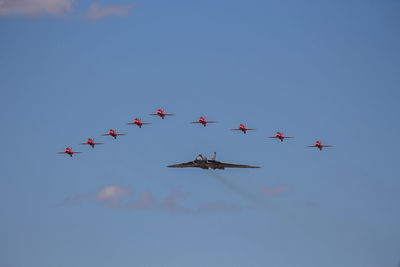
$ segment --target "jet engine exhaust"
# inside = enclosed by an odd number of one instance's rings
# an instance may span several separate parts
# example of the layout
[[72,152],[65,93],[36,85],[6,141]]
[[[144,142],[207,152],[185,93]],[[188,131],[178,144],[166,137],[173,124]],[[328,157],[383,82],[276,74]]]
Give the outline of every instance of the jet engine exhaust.
[[213,171],[209,171],[210,175],[212,176],[223,185],[233,192],[258,205],[265,206],[266,203],[255,195],[250,193],[246,190],[235,184],[226,179]]

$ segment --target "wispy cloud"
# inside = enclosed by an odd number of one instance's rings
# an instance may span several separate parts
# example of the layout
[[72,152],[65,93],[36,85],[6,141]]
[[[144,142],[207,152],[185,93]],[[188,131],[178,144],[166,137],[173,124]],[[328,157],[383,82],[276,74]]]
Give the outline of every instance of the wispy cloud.
[[122,204],[123,199],[127,197],[127,196],[131,196],[133,193],[130,188],[119,186],[114,185],[110,185],[101,189],[95,196],[95,200],[104,204],[111,207],[120,207]]
[[261,191],[262,194],[269,195],[280,195],[287,191],[291,190],[291,186],[285,185],[280,185],[282,186],[271,187],[263,186],[260,191]]
[[135,201],[128,202],[124,207],[126,209],[139,210],[152,209],[150,210],[164,211],[174,213],[183,213],[190,212],[190,209],[185,207],[179,203],[179,200],[183,200],[190,196],[190,193],[182,191],[178,189],[173,189],[170,193],[165,200],[160,202],[155,199],[150,191],[145,191],[140,194],[139,198]]
[[[0,0],[0,16],[22,15],[23,16],[40,16],[44,15],[59,16],[66,16],[74,12],[73,5],[76,0]],[[82,15],[86,18],[94,20],[110,16],[124,16],[128,15],[133,5],[133,4],[110,5],[104,6],[96,2],[90,4],[88,10]]]
[[187,207],[180,202],[184,201],[190,197],[191,193],[182,191],[178,189],[173,189],[163,201],[157,201],[149,190],[141,193],[135,201],[133,197],[134,193],[130,188],[116,185],[110,185],[100,189],[96,194],[80,194],[73,197],[68,197],[59,205],[74,205],[86,201],[90,201],[104,206],[108,208],[114,208],[128,210],[147,210],[158,211],[176,214],[193,214],[219,212],[237,212],[243,209],[237,205],[221,202],[216,202],[202,203],[195,207]]
[[161,208],[164,210],[171,212],[178,213],[189,212],[190,210],[181,205],[180,206],[179,200],[183,200],[188,198],[191,194],[187,192],[182,192],[181,190],[175,189],[170,194],[164,201],[162,204]]
[[126,205],[126,208],[131,209],[153,209],[158,205],[157,201],[153,198],[152,193],[148,191],[145,191],[141,193],[138,200],[136,201],[131,202]]
[[47,14],[48,15],[57,15],[57,16],[66,14],[72,11],[72,4],[75,0],[0,0],[0,16],[17,15],[21,15],[38,16]]
[[89,8],[86,14],[86,17],[93,20],[98,19],[109,16],[124,16],[128,15],[132,7],[132,4],[112,5],[107,6],[103,6],[98,3],[92,3]]

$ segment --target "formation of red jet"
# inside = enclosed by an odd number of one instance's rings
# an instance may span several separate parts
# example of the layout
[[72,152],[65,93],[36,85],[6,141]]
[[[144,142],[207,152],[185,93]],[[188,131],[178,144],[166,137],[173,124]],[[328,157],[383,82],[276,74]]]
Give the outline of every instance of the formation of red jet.
[[94,138],[90,139],[90,137],[87,141],[87,142],[79,144],[82,145],[90,145],[93,149],[95,146],[96,145],[102,145],[105,143],[96,143]]
[[207,124],[208,123],[216,123],[216,121],[207,121],[207,119],[204,115],[204,117],[200,117],[198,121],[192,122],[193,123],[202,124],[205,128]]
[[233,129],[230,130],[241,131],[242,131],[245,135],[247,131],[251,130],[255,130],[257,129],[247,128],[246,123],[245,124],[241,124],[240,123],[239,128]]
[[[135,118],[133,122],[131,123],[125,123],[128,125],[136,125],[140,128],[142,128],[143,125],[148,125],[152,123],[148,123],[142,122],[142,118]],[[161,118],[164,119],[164,117]],[[165,113],[164,116],[166,115]]]
[[117,133],[117,129],[110,129],[108,133],[106,134],[102,134],[102,136],[111,136],[115,139],[119,136],[127,135],[128,134]]
[[[143,122],[141,118],[136,118],[131,122],[125,124],[130,125],[137,125],[140,129],[144,125],[148,125],[153,123]],[[115,140],[119,136],[128,135],[126,134],[117,132],[117,129],[110,129],[107,134],[102,134],[102,136],[112,136]],[[200,124],[206,127],[208,123],[218,123],[215,121],[207,121],[206,116],[201,116],[198,120],[190,123],[196,124]],[[272,138],[279,139],[282,143],[286,139],[295,138],[291,136],[286,136],[281,132],[278,131],[274,136],[270,136],[267,138]],[[245,135],[249,131],[257,130],[253,128],[247,128],[246,122],[238,126],[240,127],[230,130],[237,131],[242,131]],[[158,116],[163,119],[167,116],[176,116],[173,114],[165,113],[165,109],[158,109],[156,113],[148,115],[154,116]],[[90,145],[93,149],[97,145],[102,145],[105,143],[97,143],[94,138],[88,138],[86,142],[79,144],[82,145]],[[72,147],[68,147],[62,152],[56,152],[59,154],[66,154],[71,157],[75,154],[84,152],[76,152],[72,150]],[[314,145],[306,146],[308,147],[317,148],[321,151],[324,147],[332,147],[332,145],[323,145],[321,141],[316,141]]]
[[283,142],[285,138],[293,138],[295,137],[285,136],[284,136],[282,132],[277,132],[275,136],[271,136],[267,138],[276,138],[280,140],[282,142]]
[[74,152],[72,148],[73,147],[67,147],[64,152],[56,152],[59,154],[67,154],[71,157],[74,155],[72,154],[82,153],[84,152]]
[[316,143],[314,145],[310,146],[307,147],[317,147],[320,151],[324,148],[322,147],[332,147],[332,145],[322,145],[322,142],[320,141],[316,141]]
[[163,119],[167,116],[175,116],[175,114],[169,114],[165,113],[165,108],[163,109],[158,109],[156,113],[154,114],[148,114],[154,116],[159,116]]

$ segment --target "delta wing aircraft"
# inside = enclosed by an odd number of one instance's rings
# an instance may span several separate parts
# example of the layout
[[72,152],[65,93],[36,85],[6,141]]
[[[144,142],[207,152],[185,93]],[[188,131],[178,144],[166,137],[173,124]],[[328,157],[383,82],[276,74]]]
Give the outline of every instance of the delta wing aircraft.
[[205,157],[200,154],[196,157],[194,161],[172,165],[167,166],[167,167],[176,168],[183,168],[192,167],[204,169],[208,169],[210,168],[214,170],[216,169],[235,168],[261,168],[258,166],[252,166],[248,165],[236,164],[227,163],[215,160],[216,156],[216,152],[214,152],[213,156],[210,160],[206,157]]

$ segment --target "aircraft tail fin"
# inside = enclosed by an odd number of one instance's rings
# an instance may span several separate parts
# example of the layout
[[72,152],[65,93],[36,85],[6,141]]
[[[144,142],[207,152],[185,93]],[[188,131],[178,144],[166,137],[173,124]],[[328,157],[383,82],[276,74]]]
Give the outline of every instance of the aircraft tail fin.
[[214,152],[212,158],[212,160],[215,160],[216,158],[216,152]]

